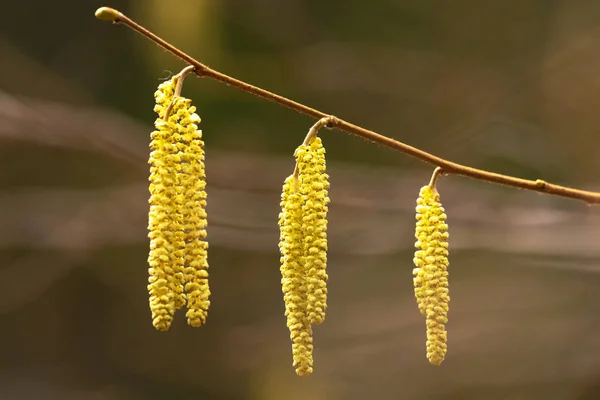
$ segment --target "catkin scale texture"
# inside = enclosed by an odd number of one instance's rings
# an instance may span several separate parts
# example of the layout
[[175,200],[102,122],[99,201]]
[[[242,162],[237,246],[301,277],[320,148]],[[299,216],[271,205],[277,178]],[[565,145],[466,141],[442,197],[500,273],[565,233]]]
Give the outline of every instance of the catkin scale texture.
[[199,116],[195,113],[196,108],[191,105],[191,100],[180,98],[177,103],[185,104],[179,117],[178,131],[180,135],[178,146],[181,159],[179,164],[178,176],[182,190],[181,197],[184,201],[182,205],[181,212],[183,222],[185,247],[183,253],[184,262],[185,290],[187,294],[187,321],[190,326],[198,327],[205,324],[210,303],[210,291],[208,281],[208,263],[207,254],[208,244],[204,239],[206,238],[207,216],[205,209],[207,203],[206,184],[206,177],[204,163],[204,144],[202,138],[202,131],[198,130]]
[[150,205],[148,225],[150,244],[150,250],[148,259],[149,267],[149,282],[148,286],[153,323],[156,329],[164,331],[169,329],[176,309],[185,304],[185,297],[183,293],[183,268],[181,224],[178,218],[178,207],[175,201],[177,189],[177,150],[175,144],[177,131],[175,117],[170,117],[166,120],[163,119],[165,110],[172,101],[176,79],[173,79],[160,85],[155,94],[156,102],[155,110],[158,115],[155,125],[155,131],[151,133],[150,154],[149,160],[150,168],[149,186],[150,194]]
[[444,360],[447,350],[447,334],[445,327],[449,307],[448,282],[448,228],[445,211],[440,202],[440,197],[436,189],[427,185],[420,190],[416,210],[416,237],[414,262],[416,267],[413,271],[414,277],[415,294],[420,312],[426,317],[427,340],[426,345],[428,358],[431,364],[440,365]]
[[282,211],[279,216],[282,286],[286,308],[287,325],[290,330],[294,364],[297,375],[309,375],[312,371],[313,359],[312,326],[322,323],[325,317],[328,277],[326,272],[327,256],[327,215],[329,199],[328,194],[329,185],[325,161],[325,151],[320,138],[313,137],[309,142],[298,147],[294,153],[297,169],[294,174],[286,179],[283,186],[281,204]]
[[313,359],[312,329],[307,317],[307,289],[303,251],[302,214],[302,196],[297,189],[298,183],[293,175],[285,180],[282,191],[281,204],[281,211],[279,215],[280,237],[279,247],[281,252],[281,280],[286,310],[287,325],[292,343],[293,364],[298,375],[307,375],[312,373]]
[[329,183],[326,171],[325,151],[320,137],[314,137],[309,144],[300,146],[295,153],[299,171],[300,187],[300,193],[303,198],[302,215],[303,248],[308,292],[307,311],[309,322],[313,325],[321,324],[324,320],[327,306],[327,284],[328,276],[326,271],[327,263],[327,216],[329,199],[328,195]]
[[[190,100],[180,97],[174,98],[176,84],[178,76],[160,85],[155,93],[156,104],[154,110],[159,115],[155,123],[156,130],[151,134],[150,172],[149,227],[150,248],[149,259],[149,283],[150,305],[154,326],[159,330],[168,330],[176,310],[187,304],[188,323],[192,326],[201,326],[206,321],[210,292],[208,285],[208,273],[206,231],[207,221],[205,209],[206,203],[204,160],[202,133],[197,126],[200,121]],[[169,115],[165,118],[165,114],[171,106]]]

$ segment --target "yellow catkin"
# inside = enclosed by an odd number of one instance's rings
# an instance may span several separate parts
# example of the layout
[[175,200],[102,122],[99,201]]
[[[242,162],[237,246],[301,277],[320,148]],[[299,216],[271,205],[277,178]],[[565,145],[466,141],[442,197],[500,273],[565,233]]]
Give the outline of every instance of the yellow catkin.
[[414,279],[413,277],[415,295],[420,313],[425,316],[426,304],[425,300],[426,296],[424,284],[425,278],[425,256],[424,243],[427,239],[427,225],[428,221],[425,214],[428,208],[427,200],[420,194],[417,200],[416,215],[416,225],[415,238],[418,240],[414,243],[416,249],[413,261],[416,267],[413,270]]
[[151,151],[149,159],[150,169],[149,185],[150,197],[149,201],[150,205],[148,225],[150,244],[150,250],[148,258],[149,268],[149,282],[148,287],[153,323],[156,329],[164,331],[169,329],[172,321],[175,310],[185,304],[182,285],[183,279],[182,228],[178,220],[178,208],[175,200],[177,189],[177,150],[175,145],[177,130],[175,116],[163,121],[164,112],[173,97],[175,82],[175,78],[160,85],[155,94],[156,102],[155,110],[158,115],[155,125],[155,130],[151,135],[150,147]]
[[204,165],[204,143],[202,139],[202,131],[197,129],[201,118],[195,113],[196,109],[188,99],[179,98],[176,105],[181,105],[177,112],[179,120],[178,129],[180,140],[178,144],[180,159],[178,166],[178,177],[180,186],[183,190],[181,194],[182,204],[181,210],[184,227],[184,235],[185,247],[183,252],[185,265],[184,269],[185,281],[185,290],[187,294],[187,321],[190,326],[197,327],[202,326],[206,321],[208,309],[210,305],[210,291],[208,281],[208,263],[207,254],[208,244],[206,240],[207,215],[205,209],[207,203],[205,166]]
[[[170,132],[170,137],[168,149],[168,156],[170,165],[175,167],[172,173],[175,173],[174,186],[174,192],[170,195],[172,202],[171,222],[173,235],[172,242],[174,248],[172,257],[177,262],[172,266],[171,285],[172,289],[175,293],[175,306],[176,310],[182,308],[186,303],[186,298],[184,290],[183,255],[185,244],[181,208],[183,203],[183,199],[181,195],[183,189],[179,181],[179,169],[180,157],[178,148],[178,144],[181,139],[179,126],[181,118],[181,111],[184,105],[175,101],[168,114],[167,125]],[[172,79],[161,84],[155,93],[156,103],[154,110],[158,115],[159,119],[163,119],[174,98],[174,90],[178,77],[173,77]]]
[[414,271],[415,293],[420,311],[426,316],[427,339],[426,345],[428,358],[431,364],[440,365],[444,360],[447,350],[447,334],[445,327],[449,307],[448,282],[448,228],[445,211],[440,202],[440,197],[436,189],[426,185],[421,190],[417,201],[416,214],[417,225],[416,230],[416,250],[414,260],[416,267]]
[[327,284],[328,276],[326,272],[327,260],[327,216],[329,199],[328,195],[329,183],[326,172],[325,151],[320,137],[314,137],[308,146],[304,145],[299,147],[296,151],[296,157],[299,169],[300,185],[300,192],[303,198],[302,212],[303,218],[302,223],[304,258],[306,274],[308,295],[307,309],[309,322],[314,325],[320,324],[324,321],[327,304]]
[[301,376],[308,375],[313,372],[313,358],[312,329],[307,317],[306,306],[307,298],[303,254],[302,211],[302,197],[298,190],[298,183],[293,175],[285,180],[282,191],[281,204],[282,211],[279,215],[280,237],[279,247],[281,252],[281,260],[282,288],[286,310],[287,324],[292,342],[293,364],[297,374]]

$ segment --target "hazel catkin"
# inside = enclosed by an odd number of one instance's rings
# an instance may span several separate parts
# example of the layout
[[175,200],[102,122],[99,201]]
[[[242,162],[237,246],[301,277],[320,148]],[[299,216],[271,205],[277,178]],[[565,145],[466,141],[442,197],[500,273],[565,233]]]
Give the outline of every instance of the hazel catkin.
[[447,350],[447,333],[445,327],[449,307],[448,282],[448,228],[445,211],[441,204],[439,194],[435,188],[430,186],[424,186],[420,191],[416,209],[416,237],[414,262],[416,267],[413,272],[414,276],[415,295],[420,312],[426,317],[427,340],[426,344],[428,361],[434,365],[440,365],[444,360]]
[[313,358],[312,329],[308,320],[307,309],[307,286],[303,249],[302,214],[302,196],[298,189],[297,178],[293,175],[285,179],[282,191],[281,202],[281,211],[279,215],[280,237],[279,247],[281,252],[281,265],[280,269],[282,277],[281,282],[285,305],[285,313],[292,343],[293,364],[298,375],[307,375],[313,372]]
[[205,323],[208,309],[210,305],[209,297],[206,231],[207,226],[204,157],[202,134],[197,125],[201,121],[190,101],[176,94],[176,85],[181,76],[177,76],[161,84],[155,93],[156,103],[154,110],[158,115],[155,125],[156,129],[151,135],[150,172],[150,204],[148,228],[150,241],[149,266],[149,283],[150,305],[154,326],[159,330],[168,330],[176,310],[187,304],[187,317],[189,326],[200,326]]
[[148,287],[153,323],[156,329],[164,331],[169,329],[176,309],[185,304],[185,298],[183,292],[183,285],[182,228],[178,218],[178,206],[175,200],[177,189],[177,179],[176,118],[171,116],[165,120],[164,115],[166,109],[172,100],[176,78],[161,84],[155,94],[156,102],[155,110],[158,115],[155,125],[155,131],[151,133],[150,154],[149,161],[150,167],[149,186],[150,196],[149,200],[150,206],[148,220],[148,225],[150,244],[150,250],[148,258],[149,268],[149,282]]
[[202,131],[197,128],[201,118],[195,113],[196,109],[188,99],[179,98],[176,105],[183,104],[177,111],[179,120],[177,127],[180,137],[178,145],[180,160],[178,167],[178,176],[179,186],[182,190],[179,195],[182,200],[181,211],[184,230],[184,242],[185,246],[183,251],[184,265],[185,289],[187,296],[187,321],[190,326],[197,327],[202,326],[206,321],[210,300],[210,291],[208,281],[208,261],[207,256],[208,244],[206,240],[207,215],[205,208],[207,203],[206,184],[206,176],[204,162],[204,143],[202,139]]
[[329,183],[326,172],[325,151],[320,137],[313,137],[309,144],[300,146],[295,153],[299,172],[300,186],[300,193],[303,199],[302,208],[302,219],[303,249],[308,293],[307,308],[309,322],[313,325],[321,324],[324,320],[327,306],[327,284],[328,276],[326,271],[327,263],[327,216],[329,199],[328,195]]

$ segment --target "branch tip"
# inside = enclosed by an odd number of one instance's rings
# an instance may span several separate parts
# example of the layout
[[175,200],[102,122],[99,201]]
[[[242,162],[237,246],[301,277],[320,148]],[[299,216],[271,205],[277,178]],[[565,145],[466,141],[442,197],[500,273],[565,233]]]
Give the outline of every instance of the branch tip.
[[120,18],[121,13],[114,9],[109,7],[101,7],[97,9],[95,13],[95,17],[100,20],[106,21],[115,22]]

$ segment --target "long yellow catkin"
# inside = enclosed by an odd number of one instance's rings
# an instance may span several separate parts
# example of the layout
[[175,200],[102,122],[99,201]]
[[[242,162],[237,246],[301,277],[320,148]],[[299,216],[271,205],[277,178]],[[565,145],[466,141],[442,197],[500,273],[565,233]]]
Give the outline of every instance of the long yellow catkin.
[[425,215],[428,207],[425,199],[420,195],[417,200],[416,217],[416,223],[415,238],[418,240],[414,243],[416,249],[413,261],[416,267],[413,270],[413,279],[415,296],[420,313],[425,317],[426,311],[426,298],[425,277],[425,253],[424,244],[427,240],[428,234],[427,229],[428,220]]
[[303,198],[302,215],[303,249],[307,283],[308,296],[307,309],[309,322],[313,325],[321,324],[324,320],[327,306],[327,284],[328,276],[326,272],[327,260],[327,216],[329,199],[328,195],[329,183],[326,172],[325,151],[320,137],[314,137],[308,145],[301,146],[295,151],[299,169],[300,187],[300,192]]
[[307,317],[307,291],[304,266],[303,253],[302,212],[302,197],[298,190],[298,182],[293,175],[285,179],[282,191],[281,204],[282,211],[279,215],[280,237],[279,247],[281,252],[281,262],[282,288],[286,310],[287,324],[292,342],[293,364],[297,374],[301,376],[308,375],[313,372],[313,358],[312,329]]
[[201,118],[195,113],[196,108],[191,105],[191,100],[178,98],[174,108],[181,105],[177,112],[179,122],[177,126],[180,137],[178,145],[180,158],[178,166],[178,173],[179,187],[183,188],[180,194],[182,201],[181,213],[184,226],[184,235],[185,247],[183,253],[184,260],[185,290],[187,294],[187,321],[190,326],[197,327],[205,324],[210,303],[210,291],[208,281],[208,264],[207,253],[208,245],[206,239],[207,215],[205,209],[207,203],[205,166],[204,165],[204,143],[202,139],[202,131],[197,129]]
[[183,255],[182,228],[178,215],[178,206],[175,198],[178,190],[177,183],[177,149],[175,144],[177,139],[177,116],[171,116],[165,121],[164,114],[173,97],[176,78],[159,85],[155,94],[156,102],[155,110],[158,115],[155,125],[155,130],[151,135],[150,147],[151,151],[149,159],[150,169],[149,185],[150,197],[149,201],[150,205],[148,225],[150,244],[150,250],[148,258],[149,268],[149,282],[148,286],[153,323],[156,329],[164,331],[169,329],[176,309],[185,304],[185,297],[183,293]]
[[448,293],[448,228],[445,211],[441,204],[439,194],[435,188],[430,186],[424,186],[420,191],[416,209],[416,218],[417,222],[416,233],[417,242],[415,244],[416,250],[414,260],[415,265],[414,276],[415,294],[420,311],[426,316],[427,339],[426,345],[427,351],[427,357],[431,364],[440,365],[444,360],[447,350],[447,333],[445,329],[450,299]]

